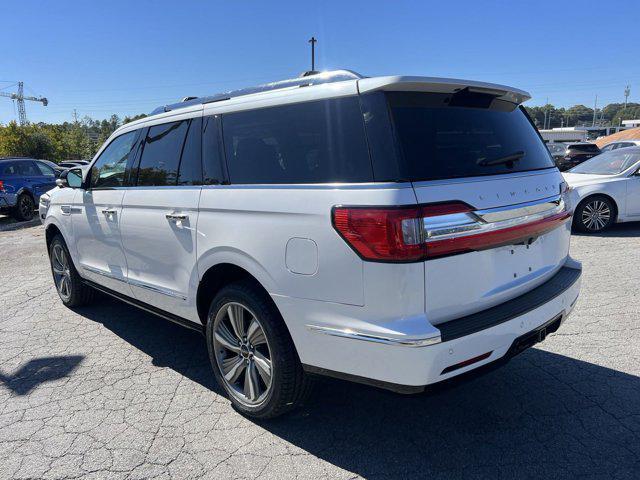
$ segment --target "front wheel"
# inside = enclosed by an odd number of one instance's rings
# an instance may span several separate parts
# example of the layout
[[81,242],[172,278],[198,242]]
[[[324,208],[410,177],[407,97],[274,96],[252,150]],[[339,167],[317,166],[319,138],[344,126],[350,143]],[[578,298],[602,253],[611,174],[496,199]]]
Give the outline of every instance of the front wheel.
[[615,207],[613,203],[609,198],[602,196],[594,196],[588,198],[579,204],[574,215],[574,226],[580,231],[588,233],[595,233],[600,232],[610,227],[615,222]]
[[310,380],[303,371],[292,341],[279,313],[264,291],[252,282],[239,282],[224,287],[214,298],[209,311],[206,334],[210,360],[219,384],[225,389],[234,407],[242,413],[255,418],[272,418],[280,415],[300,404],[310,389]]
[[49,254],[52,273],[55,285],[59,296],[65,306],[70,307],[77,307],[89,303],[95,297],[95,291],[84,283],[74,266],[67,247],[62,236],[58,234],[53,239],[49,248]]

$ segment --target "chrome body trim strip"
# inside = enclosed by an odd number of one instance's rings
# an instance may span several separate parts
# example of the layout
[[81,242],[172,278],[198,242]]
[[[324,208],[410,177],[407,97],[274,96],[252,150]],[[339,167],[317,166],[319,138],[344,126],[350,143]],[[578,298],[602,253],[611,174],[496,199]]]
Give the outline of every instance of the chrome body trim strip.
[[113,274],[94,267],[84,265],[80,265],[84,270],[112,279],[134,286],[142,288],[171,297],[178,298],[185,301],[187,300],[187,296],[172,290],[160,287],[153,286],[137,280],[126,279],[118,277]]
[[423,218],[423,228],[426,243],[455,237],[456,238],[509,228],[541,220],[568,210],[564,196],[558,195],[531,202],[523,203],[511,206],[460,213]]
[[128,279],[128,283],[132,286],[138,287],[174,298],[178,298],[184,301],[187,301],[187,296],[173,290],[165,288],[154,286],[141,281],[137,280]]
[[307,329],[314,332],[334,336],[358,340],[395,346],[410,347],[422,347],[441,343],[441,338],[439,334],[427,337],[409,338],[405,339],[368,334],[347,329],[342,329],[313,325],[306,325]]
[[93,273],[109,278],[120,281],[126,284],[126,280],[111,273],[97,268],[81,264],[82,269],[87,271]]

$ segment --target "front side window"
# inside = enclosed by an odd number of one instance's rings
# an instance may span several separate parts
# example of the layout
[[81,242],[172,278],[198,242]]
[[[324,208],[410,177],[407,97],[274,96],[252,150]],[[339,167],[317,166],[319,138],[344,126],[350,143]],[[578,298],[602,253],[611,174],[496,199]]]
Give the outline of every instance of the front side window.
[[125,173],[126,168],[132,154],[132,151],[139,132],[133,131],[124,134],[114,139],[103,151],[92,167],[91,172],[91,188],[106,188],[119,187],[124,185]]
[[403,155],[403,177],[417,181],[502,174],[555,167],[549,152],[523,111],[512,104],[491,97],[464,91],[452,95],[415,92],[388,92],[387,97],[396,133]]
[[357,97],[343,98],[302,103],[227,114],[222,116],[223,135],[230,182],[238,184],[262,184],[364,182],[373,181],[373,176],[365,136],[363,119]]
[[53,169],[49,166],[40,162],[36,162],[37,167],[40,171],[41,175],[46,176],[55,176],[55,173]]
[[189,125],[189,119],[150,127],[145,140],[139,167],[137,186],[160,186],[177,185],[179,164]]

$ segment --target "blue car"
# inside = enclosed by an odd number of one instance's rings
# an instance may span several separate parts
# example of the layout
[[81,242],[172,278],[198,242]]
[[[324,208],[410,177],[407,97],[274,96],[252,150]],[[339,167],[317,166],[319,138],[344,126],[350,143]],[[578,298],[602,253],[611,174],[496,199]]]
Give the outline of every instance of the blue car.
[[18,221],[25,221],[33,218],[40,195],[55,187],[55,182],[61,170],[54,164],[45,160],[39,160],[27,158],[1,158],[0,163],[0,213],[10,213]]

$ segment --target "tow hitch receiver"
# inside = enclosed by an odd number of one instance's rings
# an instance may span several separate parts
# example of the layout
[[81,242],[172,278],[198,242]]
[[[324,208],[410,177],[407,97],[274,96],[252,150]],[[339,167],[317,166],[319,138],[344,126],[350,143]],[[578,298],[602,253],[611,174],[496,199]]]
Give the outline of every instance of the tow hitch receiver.
[[515,339],[512,345],[506,355],[506,357],[512,357],[520,353],[536,344],[545,340],[547,335],[556,332],[560,326],[562,319],[562,314],[561,314],[537,328]]

